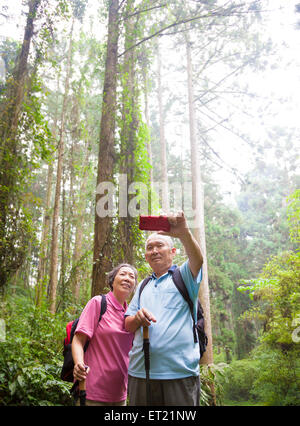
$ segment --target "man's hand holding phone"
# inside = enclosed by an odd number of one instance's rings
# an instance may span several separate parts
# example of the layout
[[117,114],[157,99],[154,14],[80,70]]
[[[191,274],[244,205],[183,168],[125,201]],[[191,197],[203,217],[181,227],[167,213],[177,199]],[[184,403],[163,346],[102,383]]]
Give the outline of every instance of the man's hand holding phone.
[[180,213],[174,214],[155,216],[140,216],[139,228],[142,230],[156,231],[160,234],[180,238],[189,233],[189,231],[185,217],[183,212],[178,212]]
[[140,218],[139,225],[139,229],[143,230],[156,231],[162,231],[169,232],[171,227],[167,216],[159,215],[161,216],[151,216],[141,215]]

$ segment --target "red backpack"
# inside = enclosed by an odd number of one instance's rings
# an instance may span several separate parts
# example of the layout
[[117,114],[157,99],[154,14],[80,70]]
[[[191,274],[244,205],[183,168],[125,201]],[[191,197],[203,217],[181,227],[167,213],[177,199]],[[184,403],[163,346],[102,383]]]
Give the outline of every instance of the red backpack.
[[[74,382],[73,371],[74,365],[71,346],[72,346],[72,341],[75,334],[76,328],[78,324],[79,318],[78,318],[66,324],[66,337],[64,340],[64,348],[63,352],[64,360],[60,376],[62,380],[70,382]],[[101,300],[101,306],[99,320],[100,321],[103,315],[106,311],[107,306],[106,299],[105,295],[102,295]],[[84,353],[87,349],[89,344],[88,340],[84,347]]]

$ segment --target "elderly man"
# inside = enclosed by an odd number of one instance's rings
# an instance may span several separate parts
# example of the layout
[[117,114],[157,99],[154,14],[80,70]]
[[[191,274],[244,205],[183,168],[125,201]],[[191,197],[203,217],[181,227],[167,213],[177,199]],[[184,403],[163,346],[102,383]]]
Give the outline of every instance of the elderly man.
[[173,245],[171,237],[179,238],[185,249],[188,259],[180,268],[180,272],[194,306],[195,312],[197,299],[201,278],[201,268],[203,260],[199,245],[192,235],[188,227],[183,213],[167,217],[171,226],[169,232],[160,231],[150,235],[146,242],[145,258],[153,270],[151,279],[139,296],[139,286],[126,312],[125,325],[126,331],[135,332],[133,347],[130,353],[129,374],[129,405],[146,405],[146,386],[144,362],[142,326],[149,326],[151,369],[150,367],[150,384],[152,405],[170,406],[175,405],[195,406],[199,405],[200,392],[199,365],[200,356],[198,343],[193,342],[193,323],[189,307],[177,289],[172,279],[172,267],[176,249]]

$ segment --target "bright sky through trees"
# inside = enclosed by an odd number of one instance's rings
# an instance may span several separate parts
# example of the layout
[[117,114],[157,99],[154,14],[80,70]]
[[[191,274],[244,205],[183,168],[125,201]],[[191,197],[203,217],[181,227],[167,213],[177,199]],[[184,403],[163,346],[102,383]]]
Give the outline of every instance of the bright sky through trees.
[[[213,140],[213,147],[223,160],[223,166],[216,174],[216,178],[222,187],[225,193],[238,190],[236,178],[229,169],[234,168],[241,175],[251,168],[255,159],[248,145],[237,134],[246,134],[255,141],[262,142],[268,139],[268,134],[274,126],[280,126],[291,129],[298,128],[300,104],[299,96],[300,82],[300,32],[296,27],[297,15],[295,11],[295,0],[274,0],[266,1],[261,21],[255,25],[266,44],[270,38],[273,44],[272,51],[263,59],[264,67],[260,71],[247,68],[237,75],[233,74],[228,80],[229,86],[234,80],[242,87],[248,88],[249,94],[241,104],[235,95],[224,93],[221,97],[221,105],[213,116],[207,109],[206,116],[202,113],[201,118],[206,126],[213,128],[209,133]],[[176,87],[177,92],[185,92],[185,82],[179,72],[174,70],[178,56],[174,52],[172,36],[164,36],[159,39],[162,46],[164,58],[162,76],[163,84],[172,91],[172,87]],[[22,4],[21,0],[5,0],[3,4],[8,6],[7,13],[11,18],[0,17],[0,35],[22,41],[24,18],[21,13]],[[166,127],[167,140],[176,154],[185,147],[188,139],[188,126],[179,121],[177,116],[170,113],[167,118]],[[98,37],[105,36],[105,21],[103,26],[99,25],[97,10],[100,1],[90,0],[85,19],[88,25],[93,21],[92,29]],[[220,68],[214,66],[214,73],[211,77],[212,82],[217,81],[223,72],[223,66],[221,62]],[[228,116],[234,118],[235,126],[234,130],[227,125]],[[186,106],[182,106],[182,114],[186,116]],[[223,122],[221,126],[216,126],[214,121]],[[151,99],[155,105],[157,99]],[[221,0],[220,4],[227,3]]]

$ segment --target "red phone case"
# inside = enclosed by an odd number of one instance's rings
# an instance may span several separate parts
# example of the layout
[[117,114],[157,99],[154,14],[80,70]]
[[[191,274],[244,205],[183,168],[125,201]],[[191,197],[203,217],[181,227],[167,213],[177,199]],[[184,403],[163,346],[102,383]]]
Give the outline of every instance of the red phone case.
[[140,218],[139,225],[139,229],[144,230],[158,231],[160,230],[168,232],[170,229],[170,224],[168,220],[167,216],[151,216],[141,215]]

